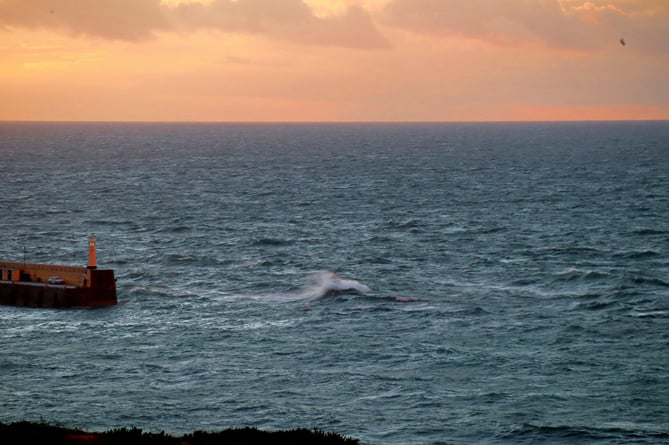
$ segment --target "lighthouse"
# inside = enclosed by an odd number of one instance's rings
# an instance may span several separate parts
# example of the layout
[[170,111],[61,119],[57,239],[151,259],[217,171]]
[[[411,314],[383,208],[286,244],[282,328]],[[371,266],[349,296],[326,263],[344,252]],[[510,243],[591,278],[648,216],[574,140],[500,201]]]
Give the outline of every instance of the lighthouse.
[[90,269],[95,269],[97,268],[96,257],[96,243],[95,239],[92,234],[89,239],[89,248],[88,263],[87,268]]

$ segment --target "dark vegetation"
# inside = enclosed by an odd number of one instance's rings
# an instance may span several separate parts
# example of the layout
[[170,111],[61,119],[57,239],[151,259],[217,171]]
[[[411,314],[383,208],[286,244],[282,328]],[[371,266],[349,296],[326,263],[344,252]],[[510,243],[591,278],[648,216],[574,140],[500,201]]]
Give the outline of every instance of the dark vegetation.
[[269,432],[251,428],[241,428],[229,429],[218,432],[208,432],[198,431],[178,437],[168,435],[163,432],[159,433],[148,433],[136,428],[128,429],[124,428],[102,432],[88,432],[76,429],[36,422],[21,421],[9,424],[0,423],[0,444],[6,445],[23,444],[110,445],[235,445],[260,444],[285,444],[298,445],[302,444],[331,445],[359,445],[359,440],[344,437],[334,433],[317,430],[299,429]]

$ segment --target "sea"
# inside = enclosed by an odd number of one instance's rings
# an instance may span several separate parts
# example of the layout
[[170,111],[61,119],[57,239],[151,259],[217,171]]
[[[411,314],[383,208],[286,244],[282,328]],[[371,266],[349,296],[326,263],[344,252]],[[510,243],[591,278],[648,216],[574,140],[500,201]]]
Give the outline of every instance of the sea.
[[35,421],[92,431],[132,428],[173,435],[247,427],[270,431],[303,428],[332,432],[370,444],[669,444],[669,121],[618,122],[436,123],[0,123],[0,260],[86,266],[89,235],[96,237],[98,267],[115,270],[119,304],[105,309],[47,309],[0,306],[0,422]]

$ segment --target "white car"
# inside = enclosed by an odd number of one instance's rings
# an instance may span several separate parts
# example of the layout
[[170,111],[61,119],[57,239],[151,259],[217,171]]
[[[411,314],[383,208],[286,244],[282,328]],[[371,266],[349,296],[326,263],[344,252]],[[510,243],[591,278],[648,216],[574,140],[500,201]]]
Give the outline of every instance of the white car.
[[53,276],[48,278],[48,283],[51,284],[64,284],[64,280],[60,277],[56,276]]

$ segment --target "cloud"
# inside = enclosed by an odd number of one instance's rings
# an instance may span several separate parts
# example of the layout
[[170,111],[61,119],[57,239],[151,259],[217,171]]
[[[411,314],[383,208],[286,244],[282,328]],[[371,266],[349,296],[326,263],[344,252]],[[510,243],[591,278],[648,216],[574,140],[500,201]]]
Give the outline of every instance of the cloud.
[[415,33],[462,36],[485,41],[494,45],[507,46],[523,45],[529,42],[541,43],[549,46],[582,47],[588,29],[575,17],[565,14],[557,1],[527,0],[470,0],[463,2],[436,0],[393,0],[386,7],[383,13],[383,19],[388,23]]
[[496,46],[525,46],[536,45],[570,50],[591,51],[615,44],[623,33],[640,36],[638,49],[650,52],[669,52],[669,4],[664,0],[610,0],[606,1],[560,0],[468,0],[464,2],[449,0],[391,0],[379,15],[379,20],[387,25],[400,28],[413,33],[441,36],[459,36],[483,41]]
[[600,35],[612,32],[616,32],[628,42],[628,48],[655,54],[669,54],[669,3],[665,0],[593,0],[589,1],[577,0],[562,0],[564,9],[567,14],[572,14],[599,31]]
[[368,13],[360,7],[352,6],[347,8],[344,13],[320,18],[314,15],[313,11],[301,0],[216,0],[209,4],[191,3],[182,4],[173,10],[178,24],[183,27],[201,28],[205,27],[227,32],[251,33],[300,43],[365,48],[380,48],[389,47],[388,43],[376,28]]
[[88,1],[66,0],[0,0],[0,28],[12,28],[10,27],[48,29],[68,32],[77,36],[87,36],[108,39],[133,41],[149,38],[155,31],[167,29],[168,25],[163,14],[163,8],[159,0],[102,0]]
[[138,41],[150,38],[157,32],[166,32],[183,30],[214,29],[223,32],[253,34],[305,44],[328,45],[358,48],[388,48],[388,43],[375,26],[365,9],[354,6],[347,8],[343,13],[320,18],[301,0],[213,0],[205,3],[187,2],[169,6],[159,0],[101,0],[89,1],[67,0],[0,0],[0,29],[9,29],[13,27],[49,29],[67,32],[74,35],[113,40]]

